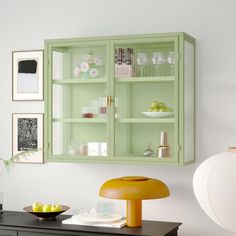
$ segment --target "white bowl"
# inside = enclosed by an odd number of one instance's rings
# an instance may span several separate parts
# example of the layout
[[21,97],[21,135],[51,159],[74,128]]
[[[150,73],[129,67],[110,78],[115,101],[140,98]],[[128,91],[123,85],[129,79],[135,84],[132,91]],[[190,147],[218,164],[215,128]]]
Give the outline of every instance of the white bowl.
[[143,114],[149,117],[159,118],[163,118],[170,117],[174,115],[174,112],[142,112]]

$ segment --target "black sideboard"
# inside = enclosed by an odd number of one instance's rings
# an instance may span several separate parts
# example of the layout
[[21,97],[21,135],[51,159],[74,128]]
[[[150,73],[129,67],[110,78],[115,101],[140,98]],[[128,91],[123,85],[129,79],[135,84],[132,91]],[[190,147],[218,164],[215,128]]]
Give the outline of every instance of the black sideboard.
[[177,236],[178,229],[181,223],[166,222],[150,221],[143,221],[143,227],[134,228],[124,227],[120,229],[115,228],[86,226],[70,225],[62,224],[62,221],[72,216],[69,215],[62,215],[58,216],[55,220],[38,220],[35,216],[28,214],[30,213],[23,212],[5,211],[3,216],[0,220],[0,236],[65,236],[70,236],[74,235],[81,236],[126,236],[124,235],[131,236]]

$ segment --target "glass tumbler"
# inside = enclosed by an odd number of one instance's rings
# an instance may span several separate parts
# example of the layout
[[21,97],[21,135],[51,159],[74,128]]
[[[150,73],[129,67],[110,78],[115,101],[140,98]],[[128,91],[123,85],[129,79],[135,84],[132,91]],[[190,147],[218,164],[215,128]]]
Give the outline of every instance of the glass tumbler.
[[113,217],[111,216],[115,215],[115,203],[113,202],[98,202],[96,208],[96,210],[97,216],[102,218],[103,217]]
[[174,71],[175,61],[175,55],[173,51],[169,51],[167,55],[167,62],[170,66],[170,75],[174,75]]
[[148,59],[146,53],[143,52],[141,53],[142,52],[138,53],[137,58],[137,64],[138,64],[140,69],[139,74],[140,77],[144,77],[145,75],[145,68],[148,62]]
[[162,74],[161,67],[164,63],[165,62],[163,53],[161,52],[153,52],[152,55],[152,63],[155,67],[155,76],[160,76]]

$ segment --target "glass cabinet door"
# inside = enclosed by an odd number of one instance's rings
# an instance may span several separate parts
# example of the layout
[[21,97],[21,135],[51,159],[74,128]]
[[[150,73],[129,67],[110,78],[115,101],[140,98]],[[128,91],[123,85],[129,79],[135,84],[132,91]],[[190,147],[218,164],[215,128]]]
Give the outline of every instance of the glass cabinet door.
[[109,89],[107,85],[107,44],[96,44],[80,43],[77,45],[70,46],[70,44],[52,48],[51,61],[52,95],[51,96],[51,118],[52,124],[51,131],[52,145],[51,150],[52,156],[63,157],[67,156],[79,158],[95,158],[108,156],[108,146],[107,142],[108,138],[107,94]]
[[177,157],[176,149],[178,142],[178,59],[178,42],[176,37],[132,41],[132,43],[119,41],[115,43],[114,50],[114,81],[115,104],[114,129],[115,144],[114,147],[114,156],[121,159],[147,161],[175,161]]

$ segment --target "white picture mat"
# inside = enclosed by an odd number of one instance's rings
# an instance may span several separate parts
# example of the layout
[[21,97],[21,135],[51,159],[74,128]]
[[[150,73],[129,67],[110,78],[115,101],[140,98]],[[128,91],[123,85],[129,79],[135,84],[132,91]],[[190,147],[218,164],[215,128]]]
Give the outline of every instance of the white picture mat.
[[[43,52],[44,51],[41,50],[37,51],[21,51],[23,52],[17,51],[13,52],[13,61],[12,59],[13,67],[13,100],[43,100]],[[22,93],[18,91],[19,86],[18,85],[18,62],[22,60],[31,60],[34,59],[37,61],[37,69],[38,83],[38,87],[37,92],[33,92],[28,93],[24,92]]]
[[22,114],[14,113],[12,117],[12,125],[13,123],[12,131],[13,135],[12,140],[13,140],[12,144],[13,156],[21,152],[19,151],[18,150],[18,118],[37,118],[37,125],[38,123],[37,132],[38,130],[37,141],[38,147],[36,148],[40,149],[40,150],[29,155],[30,156],[20,158],[17,162],[39,163],[43,163],[43,114],[41,113],[37,114],[31,113],[26,114],[20,113]]

